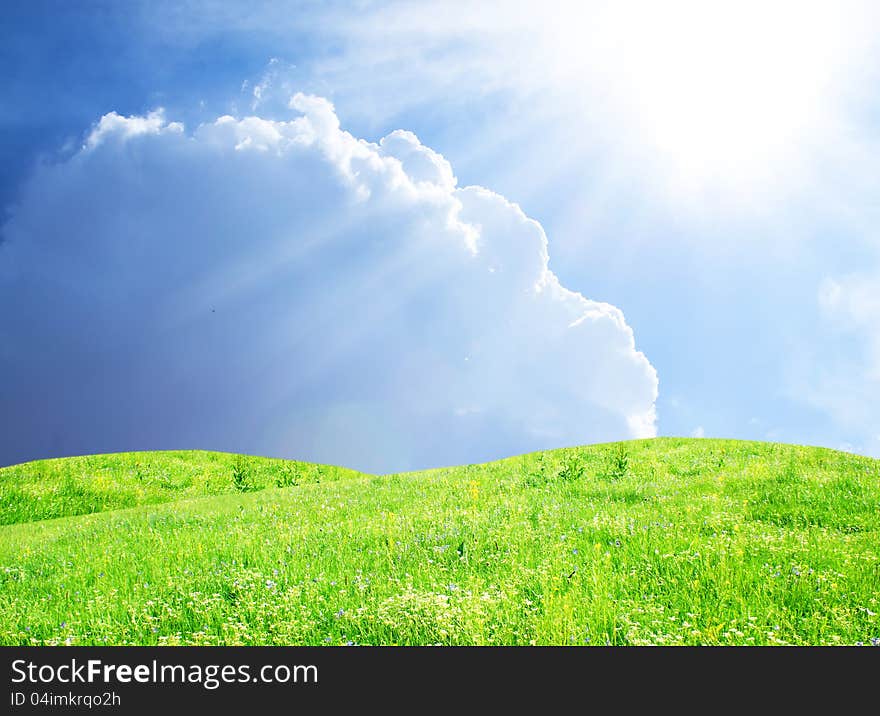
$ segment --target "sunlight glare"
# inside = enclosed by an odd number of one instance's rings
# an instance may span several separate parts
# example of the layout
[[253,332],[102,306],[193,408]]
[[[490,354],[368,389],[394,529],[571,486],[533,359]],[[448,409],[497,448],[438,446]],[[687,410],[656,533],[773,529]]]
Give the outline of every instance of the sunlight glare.
[[668,0],[664,2],[614,2],[600,10],[574,2],[553,24],[552,37],[555,75],[569,87],[582,86],[585,112],[600,98],[617,134],[633,141],[675,181],[688,185],[714,183],[751,187],[793,167],[827,127],[838,89],[834,82],[853,47],[846,44],[854,17],[835,10],[835,5],[782,1],[707,2],[696,0]]

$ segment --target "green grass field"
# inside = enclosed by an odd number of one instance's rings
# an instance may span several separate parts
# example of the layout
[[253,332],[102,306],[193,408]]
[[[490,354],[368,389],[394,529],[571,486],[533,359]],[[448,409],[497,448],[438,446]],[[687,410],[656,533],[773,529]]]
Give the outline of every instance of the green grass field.
[[835,644],[880,643],[880,461],[823,449],[723,440],[656,439],[538,453],[487,464],[383,476],[289,462],[202,452],[139,453],[35,462],[0,470],[0,644]]

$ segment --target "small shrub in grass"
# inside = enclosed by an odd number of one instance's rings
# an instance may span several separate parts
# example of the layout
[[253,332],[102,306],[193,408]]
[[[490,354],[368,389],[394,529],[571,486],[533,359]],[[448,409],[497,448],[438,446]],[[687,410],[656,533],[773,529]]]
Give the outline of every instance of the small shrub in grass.
[[538,457],[532,470],[525,473],[525,484],[531,487],[535,487],[547,483],[547,467],[544,453],[541,453]]
[[625,447],[619,446],[610,454],[606,476],[612,480],[618,480],[627,476],[629,468],[629,454]]
[[254,489],[251,481],[250,470],[247,460],[243,457],[238,457],[233,464],[232,479],[233,485],[236,490],[240,492],[247,492]]
[[572,453],[565,457],[561,466],[557,474],[559,478],[564,481],[573,481],[578,480],[584,477],[586,472],[586,467],[579,455]]
[[277,487],[281,488],[294,487],[299,485],[299,472],[297,466],[290,464],[285,464],[280,467],[276,473],[275,480]]

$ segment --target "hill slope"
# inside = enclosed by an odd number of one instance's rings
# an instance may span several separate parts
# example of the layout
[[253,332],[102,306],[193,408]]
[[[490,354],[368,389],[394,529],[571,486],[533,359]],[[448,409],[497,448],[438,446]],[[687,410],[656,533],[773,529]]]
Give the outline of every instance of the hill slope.
[[0,644],[26,643],[463,644],[717,644],[835,644],[880,641],[880,461],[821,449],[736,441],[660,439],[538,453],[492,463],[381,477],[345,473],[333,481],[218,495],[0,527]]
[[55,518],[236,491],[248,492],[271,487],[293,486],[355,476],[361,474],[345,468],[285,460],[203,451],[159,451],[109,454],[35,461],[0,469],[0,525]]

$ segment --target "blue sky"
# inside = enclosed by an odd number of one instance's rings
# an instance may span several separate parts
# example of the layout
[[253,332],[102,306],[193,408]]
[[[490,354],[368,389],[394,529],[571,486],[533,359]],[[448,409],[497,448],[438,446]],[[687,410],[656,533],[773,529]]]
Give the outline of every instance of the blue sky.
[[[125,449],[199,447],[301,457],[379,470],[478,460],[543,447],[646,435],[700,435],[817,444],[880,456],[880,242],[877,231],[877,24],[868,3],[698,3],[679,0],[658,16],[650,3],[480,3],[266,3],[30,3],[8,10],[0,33],[4,88],[0,199],[5,209],[0,265],[3,415],[12,427],[0,441],[0,464],[63,454]],[[583,295],[523,300],[519,266],[541,273],[543,238],[558,288]],[[364,174],[347,180],[346,137],[367,143]],[[554,320],[598,307],[602,316],[556,334]],[[304,116],[314,127],[281,129],[281,141],[265,133]],[[195,307],[209,305],[220,325],[207,325]],[[460,256],[447,254],[447,242],[459,242]]]

